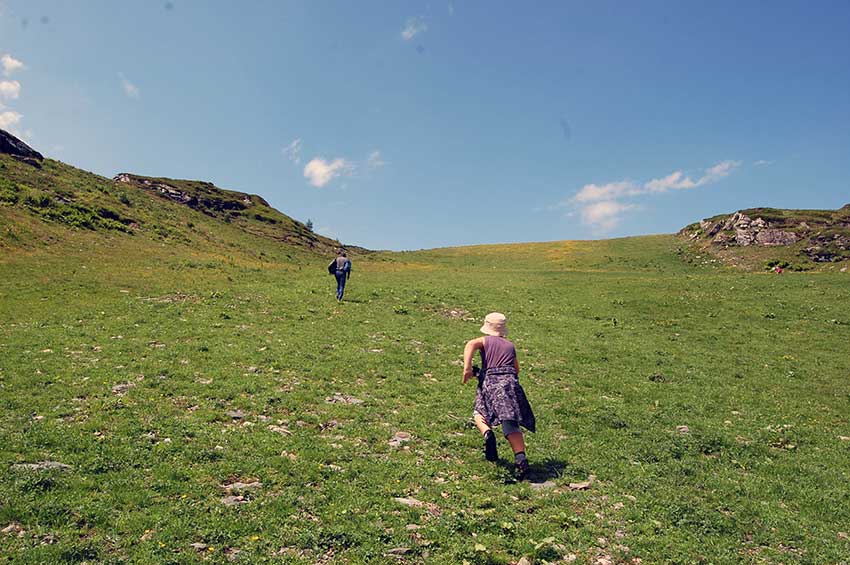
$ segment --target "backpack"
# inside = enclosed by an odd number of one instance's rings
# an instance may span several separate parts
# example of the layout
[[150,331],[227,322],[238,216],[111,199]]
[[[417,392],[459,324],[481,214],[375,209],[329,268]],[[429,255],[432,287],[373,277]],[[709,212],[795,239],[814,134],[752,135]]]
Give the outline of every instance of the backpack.
[[334,258],[328,266],[328,273],[332,275],[335,275],[336,271],[336,258]]

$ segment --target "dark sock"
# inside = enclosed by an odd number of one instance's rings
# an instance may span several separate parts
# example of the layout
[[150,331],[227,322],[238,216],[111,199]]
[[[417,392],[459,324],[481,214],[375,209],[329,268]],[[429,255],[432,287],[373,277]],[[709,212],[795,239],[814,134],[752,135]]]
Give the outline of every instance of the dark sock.
[[519,452],[515,453],[515,464],[518,464],[524,461],[527,461],[527,458],[525,452]]
[[485,441],[485,458],[489,461],[497,461],[498,459],[496,440],[495,434],[490,430],[489,430],[483,434]]

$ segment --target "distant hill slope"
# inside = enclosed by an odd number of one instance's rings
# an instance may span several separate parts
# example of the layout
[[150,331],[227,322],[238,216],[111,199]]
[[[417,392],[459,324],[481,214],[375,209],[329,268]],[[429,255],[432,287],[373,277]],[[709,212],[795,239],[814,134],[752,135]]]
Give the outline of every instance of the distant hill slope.
[[731,214],[719,215],[688,225],[679,232],[681,236],[688,238],[695,248],[718,256],[728,263],[749,268],[769,268],[777,264],[803,270],[850,260],[850,203],[837,210],[791,210],[768,208],[745,209]]
[[182,244],[201,250],[252,255],[278,250],[330,254],[340,243],[310,231],[306,225],[274,209],[262,198],[256,195],[222,189],[208,182],[147,177],[125,173],[109,179],[42,156],[9,134],[0,130],[0,248],[29,250],[61,242],[72,234],[86,233],[114,238],[147,238],[165,243]]

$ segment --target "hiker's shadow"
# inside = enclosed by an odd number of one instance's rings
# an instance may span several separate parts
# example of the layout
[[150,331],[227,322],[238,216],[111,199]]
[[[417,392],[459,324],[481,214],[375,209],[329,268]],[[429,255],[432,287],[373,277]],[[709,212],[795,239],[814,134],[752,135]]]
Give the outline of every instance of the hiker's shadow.
[[[548,480],[562,477],[567,466],[565,462],[557,459],[550,458],[530,463],[529,470],[526,480],[531,483],[542,483]],[[500,459],[498,462],[498,466],[512,473],[514,468],[513,463],[506,460]]]

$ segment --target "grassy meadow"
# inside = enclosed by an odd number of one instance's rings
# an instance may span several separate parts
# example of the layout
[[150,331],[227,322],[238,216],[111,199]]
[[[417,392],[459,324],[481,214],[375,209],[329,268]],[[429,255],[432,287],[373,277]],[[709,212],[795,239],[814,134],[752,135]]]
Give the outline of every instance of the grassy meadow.
[[[673,235],[618,240],[490,246],[356,256],[346,301],[338,305],[323,257],[269,250],[252,256],[205,253],[190,245],[74,230],[62,243],[2,254],[0,265],[0,557],[14,563],[128,562],[143,563],[239,562],[336,563],[515,563],[524,557],[535,563],[841,563],[850,557],[850,275],[836,272],[750,274],[694,258]],[[487,464],[470,417],[475,384],[460,385],[463,342],[476,336],[484,313],[495,310],[506,313],[520,357],[523,383],[538,418],[538,433],[527,435],[532,481],[515,483],[508,444],[500,437],[501,465]],[[38,470],[25,466],[46,460],[68,467]],[[589,488],[570,488],[592,477]]]

